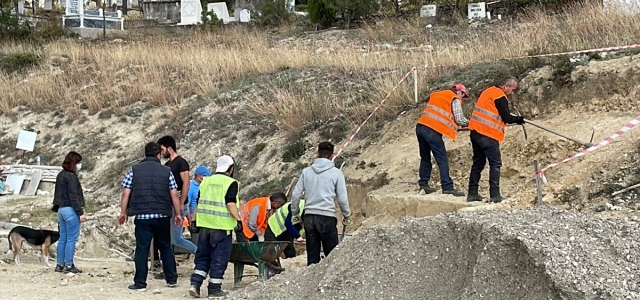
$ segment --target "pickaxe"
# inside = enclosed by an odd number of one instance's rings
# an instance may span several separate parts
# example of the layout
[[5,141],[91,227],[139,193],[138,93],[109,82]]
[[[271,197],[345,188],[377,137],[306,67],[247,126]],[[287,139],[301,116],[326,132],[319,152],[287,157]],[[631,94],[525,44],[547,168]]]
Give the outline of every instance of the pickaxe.
[[589,143],[586,143],[576,139],[567,136],[552,130],[541,125],[535,123],[529,120],[525,119],[525,123],[532,125],[541,129],[549,132],[577,143],[582,145],[585,149],[589,148],[593,146],[592,142],[594,137],[595,132],[593,129],[591,139]]
[[[527,132],[525,127],[524,124],[521,124],[524,134],[525,140],[529,139],[528,138]],[[519,116],[523,116],[522,115],[515,105],[514,108],[515,110]]]

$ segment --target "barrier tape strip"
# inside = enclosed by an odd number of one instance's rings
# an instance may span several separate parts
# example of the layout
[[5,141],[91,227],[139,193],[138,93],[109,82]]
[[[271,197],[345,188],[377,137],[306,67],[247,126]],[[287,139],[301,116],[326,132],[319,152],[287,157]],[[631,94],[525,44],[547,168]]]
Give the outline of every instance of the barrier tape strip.
[[606,47],[589,49],[564,52],[546,54],[530,55],[514,57],[499,59],[489,60],[477,62],[445,65],[430,65],[426,64],[421,68],[432,68],[445,67],[460,66],[478,63],[483,63],[496,61],[501,60],[510,60],[530,58],[550,57],[566,55],[591,53],[600,52],[614,51],[632,49],[636,48],[640,48],[640,43],[635,43],[637,44],[633,44],[618,46]]
[[575,154],[574,155],[563,160],[549,165],[537,171],[536,174],[542,179],[545,184],[547,183],[546,177],[544,176],[544,172],[549,169],[572,160],[590,153],[611,143],[615,139],[632,129],[640,123],[640,114],[628,123],[623,126],[622,128],[600,142],[587,149]]
[[417,67],[412,67],[409,72],[406,73],[401,79],[393,88],[382,100],[373,110],[368,116],[356,129],[352,134],[341,147],[337,153],[336,153],[332,159],[332,161],[342,153],[346,147],[346,146],[350,144],[357,134],[361,129],[368,121],[381,107],[385,102],[393,93],[400,85],[401,83],[405,81],[408,77]]

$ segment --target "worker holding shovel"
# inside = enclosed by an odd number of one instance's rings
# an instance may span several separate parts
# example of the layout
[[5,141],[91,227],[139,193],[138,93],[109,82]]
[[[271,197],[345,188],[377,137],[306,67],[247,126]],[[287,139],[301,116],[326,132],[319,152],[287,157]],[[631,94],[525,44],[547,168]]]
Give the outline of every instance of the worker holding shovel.
[[506,124],[525,124],[524,117],[511,115],[509,109],[507,96],[511,95],[518,88],[518,82],[516,78],[512,76],[508,76],[501,80],[499,84],[485,89],[480,95],[471,116],[468,127],[470,131],[470,136],[473,152],[473,162],[470,173],[467,201],[482,201],[482,197],[478,193],[479,182],[481,177],[481,173],[485,166],[487,161],[489,162],[489,187],[490,201],[496,203],[500,203],[503,199],[500,193],[500,168],[502,164],[499,143],[504,141],[505,135]]

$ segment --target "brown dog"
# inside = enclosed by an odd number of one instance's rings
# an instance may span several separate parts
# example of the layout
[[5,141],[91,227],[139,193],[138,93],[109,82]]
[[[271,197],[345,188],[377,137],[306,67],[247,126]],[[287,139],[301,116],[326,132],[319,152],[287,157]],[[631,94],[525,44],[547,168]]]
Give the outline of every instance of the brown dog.
[[49,255],[49,249],[51,245],[57,242],[60,237],[59,231],[43,230],[39,230],[21,226],[17,226],[12,228],[8,236],[9,244],[9,250],[7,253],[8,256],[12,251],[15,263],[20,266],[21,264],[19,257],[23,242],[25,242],[34,248],[40,248],[43,256],[39,257],[40,261],[44,257],[46,266],[50,266],[48,261]]

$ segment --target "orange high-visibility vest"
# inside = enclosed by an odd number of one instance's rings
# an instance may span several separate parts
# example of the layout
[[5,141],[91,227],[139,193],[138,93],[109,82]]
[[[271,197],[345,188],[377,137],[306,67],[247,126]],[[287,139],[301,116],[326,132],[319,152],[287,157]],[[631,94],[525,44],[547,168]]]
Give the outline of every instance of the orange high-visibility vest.
[[484,90],[480,95],[477,101],[469,122],[468,128],[488,137],[492,138],[500,142],[504,142],[506,125],[500,116],[495,104],[495,100],[506,96],[503,90],[497,87],[493,86]]
[[268,219],[270,215],[267,215],[267,208],[270,202],[269,197],[259,197],[251,200],[241,206],[243,225],[243,232],[246,238],[248,239],[252,238],[255,234],[249,227],[249,217],[250,213],[254,206],[258,205],[260,209],[256,222],[259,229],[263,234],[265,232],[268,225]]
[[420,118],[418,119],[418,123],[429,127],[437,132],[450,138],[455,141],[457,133],[458,126],[455,122],[451,106],[453,99],[459,97],[451,90],[444,90],[442,91],[438,91],[430,94],[428,104],[421,114]]

